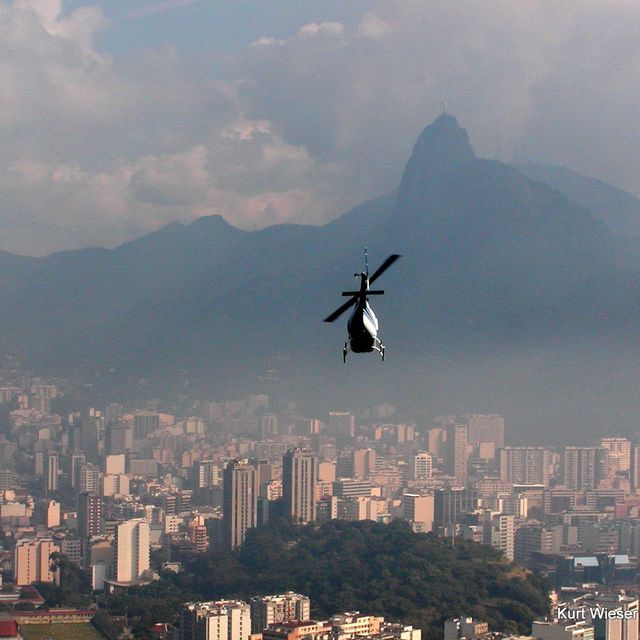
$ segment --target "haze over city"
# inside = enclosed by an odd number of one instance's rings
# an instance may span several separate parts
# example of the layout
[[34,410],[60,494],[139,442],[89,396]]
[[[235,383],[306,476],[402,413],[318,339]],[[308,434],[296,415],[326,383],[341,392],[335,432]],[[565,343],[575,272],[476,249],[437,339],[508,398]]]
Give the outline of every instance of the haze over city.
[[620,1],[260,0],[0,0],[0,640],[639,640],[640,618],[640,131],[637,121],[640,63],[640,4]]

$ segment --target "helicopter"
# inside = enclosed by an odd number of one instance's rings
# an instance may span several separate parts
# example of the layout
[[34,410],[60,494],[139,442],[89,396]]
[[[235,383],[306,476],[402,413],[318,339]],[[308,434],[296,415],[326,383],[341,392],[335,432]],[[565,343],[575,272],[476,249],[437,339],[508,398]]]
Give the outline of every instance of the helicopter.
[[379,328],[379,324],[367,298],[372,295],[384,295],[384,290],[369,290],[369,285],[379,278],[385,271],[401,257],[399,254],[391,254],[370,277],[369,273],[367,249],[364,249],[365,271],[358,273],[354,273],[354,277],[360,277],[360,289],[356,291],[343,291],[342,296],[350,296],[349,300],[324,319],[325,322],[333,322],[352,306],[355,307],[347,323],[348,339],[343,348],[343,362],[346,362],[347,352],[362,353],[371,352],[375,350],[379,352],[383,362],[385,355],[385,347],[377,335]]

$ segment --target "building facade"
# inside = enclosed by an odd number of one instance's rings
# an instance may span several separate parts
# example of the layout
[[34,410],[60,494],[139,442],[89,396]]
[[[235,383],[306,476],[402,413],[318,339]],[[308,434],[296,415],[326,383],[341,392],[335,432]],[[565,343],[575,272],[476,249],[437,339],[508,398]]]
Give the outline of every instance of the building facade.
[[228,463],[223,476],[223,536],[225,547],[233,549],[243,544],[248,530],[257,526],[257,508],[259,493],[258,474],[255,466],[250,464],[247,460],[235,460]]
[[283,499],[285,515],[297,524],[307,524],[316,520],[316,493],[318,460],[316,455],[310,451],[298,449],[294,449],[286,452],[283,458]]
[[141,578],[142,574],[150,569],[150,558],[149,525],[144,519],[132,519],[119,524],[116,529],[115,544],[115,581],[120,582],[136,582]]

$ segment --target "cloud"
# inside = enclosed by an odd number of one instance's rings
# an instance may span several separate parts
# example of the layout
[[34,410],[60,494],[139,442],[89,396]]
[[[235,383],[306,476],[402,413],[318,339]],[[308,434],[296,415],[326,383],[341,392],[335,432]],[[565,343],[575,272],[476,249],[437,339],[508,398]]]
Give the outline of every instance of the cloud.
[[636,3],[599,1],[587,4],[574,0],[558,3],[542,0],[440,3],[417,0],[388,0],[363,15],[354,31],[311,24],[286,39],[263,42],[247,52],[243,67],[247,78],[241,89],[248,102],[251,116],[268,120],[281,130],[286,141],[308,149],[314,158],[337,160],[350,167],[351,192],[370,192],[395,185],[412,144],[422,127],[438,114],[443,100],[468,130],[479,154],[508,161],[526,158],[568,165],[640,193],[640,128],[636,125],[640,64],[640,46],[635,36],[640,26],[640,6]]
[[344,33],[344,26],[338,22],[324,22],[322,23],[310,23],[303,26],[298,30],[298,35],[302,36],[327,35],[339,35]]
[[437,114],[444,99],[467,127],[480,151],[493,156],[500,145],[506,155],[513,153],[519,142],[518,137],[532,105],[531,88],[546,76],[556,47],[558,30],[541,5],[532,3],[492,2],[493,11],[486,11],[487,2],[431,3],[403,1],[382,3],[376,11],[365,14],[353,34],[342,29],[308,25],[286,41],[265,42],[249,51],[245,64],[250,79],[241,87],[254,116],[279,124],[287,141],[308,148],[314,157],[340,159],[350,164],[363,161],[358,178],[364,189],[380,185],[387,189],[394,185],[417,133]]
[[[202,214],[219,213],[235,225],[252,228],[283,221],[322,223],[364,200],[395,187],[417,133],[439,113],[443,99],[468,130],[479,154],[509,160],[516,156],[568,165],[640,192],[640,134],[636,113],[640,81],[640,5],[628,2],[554,2],[542,0],[440,3],[421,0],[386,0],[363,14],[354,27],[339,19],[303,24],[288,35],[266,33],[243,50],[216,54],[213,42],[210,56],[188,56],[169,46],[109,56],[99,47],[99,35],[111,25],[97,6],[85,6],[65,14],[61,0],[0,0],[0,126],[4,134],[0,154],[0,248],[31,254],[90,244],[110,246],[176,219],[187,222]],[[146,4],[148,11],[166,11],[187,5],[181,1]]]
[[303,148],[285,143],[269,122],[246,118],[231,82],[227,84],[197,75],[174,50],[146,51],[115,61],[95,48],[96,35],[107,24],[99,10],[92,7],[79,9],[63,18],[61,2],[20,1],[0,5],[0,72],[8,88],[0,96],[0,124],[6,137],[0,153],[0,247],[30,255],[89,244],[111,246],[176,219],[187,221],[204,214],[219,213],[235,224],[252,227],[289,220],[305,210],[311,220],[322,221],[324,212],[317,198],[308,193],[309,173],[316,163]]
[[141,6],[128,12],[128,18],[133,19],[164,13],[191,6],[199,0],[166,0],[162,2],[157,2],[150,4]]

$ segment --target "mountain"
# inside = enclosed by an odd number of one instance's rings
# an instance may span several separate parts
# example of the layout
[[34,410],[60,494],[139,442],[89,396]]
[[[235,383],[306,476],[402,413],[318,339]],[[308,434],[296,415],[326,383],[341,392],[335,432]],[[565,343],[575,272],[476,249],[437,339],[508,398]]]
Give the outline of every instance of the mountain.
[[616,233],[629,235],[635,238],[640,238],[640,198],[600,180],[582,175],[564,167],[552,165],[529,162],[516,165],[519,171],[530,178],[544,182],[561,192],[572,201],[590,209]]
[[[576,205],[547,185],[527,178],[511,166],[475,157],[465,134],[451,115],[443,114],[419,137],[402,179],[393,214],[397,240],[413,258],[413,282],[423,284],[411,293],[411,299],[428,298],[433,308],[428,317],[434,318],[454,300],[458,318],[464,313],[465,322],[471,320],[486,331],[539,330],[546,325],[561,326],[575,310],[576,297],[594,310],[605,304],[624,279],[617,266],[619,250],[613,237],[589,210]],[[441,319],[449,327],[452,319],[448,309]],[[434,149],[440,161],[433,157]]]
[[[451,115],[442,114],[419,135],[397,191],[362,205],[325,226],[279,225],[252,232],[239,231],[217,216],[202,218],[187,226],[175,223],[114,250],[92,249],[62,253],[14,265],[8,260],[0,290],[6,303],[0,306],[0,349],[19,356],[33,369],[63,371],[115,394],[160,394],[181,387],[212,400],[256,389],[266,369],[278,369],[281,389],[316,411],[338,407],[365,407],[383,400],[424,410],[427,415],[467,411],[504,412],[519,441],[572,438],[576,433],[596,435],[604,428],[630,431],[639,408],[634,391],[640,357],[639,250],[623,241],[594,213],[542,181],[529,178],[512,166],[476,157],[467,133]],[[343,321],[325,326],[320,320],[341,303],[340,290],[352,288],[351,274],[362,269],[362,246],[368,246],[372,269],[390,253],[400,252],[404,258],[379,280],[387,295],[374,301],[388,357],[383,366],[375,356],[352,356],[344,367],[339,356],[346,333]]]

